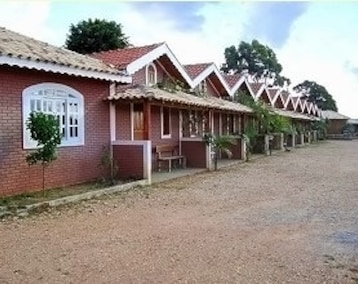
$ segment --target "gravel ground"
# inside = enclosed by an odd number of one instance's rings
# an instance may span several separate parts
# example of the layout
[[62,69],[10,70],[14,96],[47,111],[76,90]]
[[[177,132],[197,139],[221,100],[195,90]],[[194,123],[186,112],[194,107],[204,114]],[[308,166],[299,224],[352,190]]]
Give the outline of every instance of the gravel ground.
[[358,141],[336,141],[322,143],[288,153],[282,153],[216,172],[200,174],[157,185],[153,187],[105,198],[89,201],[18,220],[10,220],[0,223],[0,283],[358,283]]

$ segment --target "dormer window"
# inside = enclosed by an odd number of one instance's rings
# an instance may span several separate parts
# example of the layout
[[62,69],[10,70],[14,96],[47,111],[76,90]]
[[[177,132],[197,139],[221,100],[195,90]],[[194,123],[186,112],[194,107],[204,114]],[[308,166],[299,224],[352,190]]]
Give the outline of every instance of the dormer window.
[[148,86],[152,86],[156,84],[157,84],[157,70],[155,64],[151,63],[146,66],[146,85]]
[[198,87],[199,89],[199,93],[202,94],[206,94],[207,92],[207,84],[206,80],[204,80],[201,82],[200,83]]

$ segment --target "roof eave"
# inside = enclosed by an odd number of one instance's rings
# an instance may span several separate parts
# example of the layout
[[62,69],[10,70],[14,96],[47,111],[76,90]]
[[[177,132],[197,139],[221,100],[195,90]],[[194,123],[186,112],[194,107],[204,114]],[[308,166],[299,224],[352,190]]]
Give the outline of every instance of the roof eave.
[[11,56],[0,55],[0,65],[16,66],[16,67],[48,72],[57,73],[95,79],[125,83],[132,83],[132,78],[126,75],[118,74],[107,72],[103,72],[91,70],[86,70],[52,63],[33,61],[25,59],[19,58],[9,57]]

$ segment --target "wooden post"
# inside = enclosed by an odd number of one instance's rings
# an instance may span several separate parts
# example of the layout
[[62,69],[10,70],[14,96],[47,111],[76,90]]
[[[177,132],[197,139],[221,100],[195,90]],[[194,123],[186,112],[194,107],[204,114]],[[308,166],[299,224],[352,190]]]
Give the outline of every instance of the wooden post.
[[144,102],[143,110],[144,112],[144,129],[145,131],[144,140],[150,140],[151,134],[150,136],[151,126],[151,107],[150,102],[146,101],[147,102]]

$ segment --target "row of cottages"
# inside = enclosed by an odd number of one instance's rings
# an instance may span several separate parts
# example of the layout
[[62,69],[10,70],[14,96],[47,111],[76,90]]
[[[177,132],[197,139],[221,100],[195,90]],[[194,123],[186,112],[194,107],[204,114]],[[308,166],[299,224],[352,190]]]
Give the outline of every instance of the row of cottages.
[[[28,166],[25,157],[36,145],[26,127],[26,121],[33,110],[57,115],[62,133],[62,142],[58,150],[58,159],[46,169],[45,187],[51,188],[93,181],[108,174],[109,170],[100,166],[102,157],[109,153],[113,158],[116,171],[120,177],[145,178],[150,182],[152,171],[171,165],[163,156],[169,151],[188,167],[211,168],[210,148],[201,140],[204,133],[236,135],[242,133],[246,122],[252,118],[252,109],[231,100],[234,95],[241,92],[247,92],[255,99],[268,97],[270,102],[280,113],[298,120],[310,120],[319,113],[315,108],[289,96],[285,97],[285,91],[277,90],[274,96],[266,86],[258,88],[254,83],[249,83],[244,75],[222,75],[214,63],[183,66],[165,43],[97,53],[86,56],[27,37],[0,27],[0,93],[1,97],[0,114],[0,195],[11,195],[40,189],[42,185],[42,172],[40,166]],[[233,146],[234,159],[243,159],[245,145],[238,136],[238,144]]]

